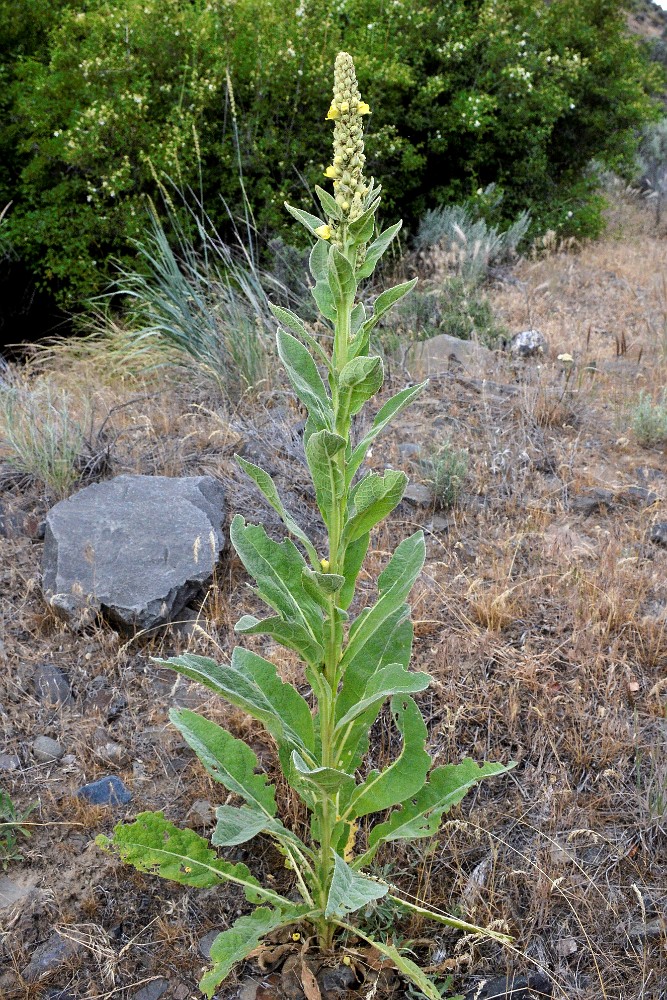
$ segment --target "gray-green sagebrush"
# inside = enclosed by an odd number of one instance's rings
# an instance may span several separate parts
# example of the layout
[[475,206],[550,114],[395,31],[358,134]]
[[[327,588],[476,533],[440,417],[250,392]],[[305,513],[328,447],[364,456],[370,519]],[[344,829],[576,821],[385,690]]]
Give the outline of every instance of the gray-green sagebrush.
[[[287,207],[316,239],[310,258],[314,299],[333,333],[333,351],[330,357],[295,314],[276,306],[278,352],[295,393],[309,413],[303,439],[318,506],[328,534],[328,552],[324,557],[286,510],[268,473],[239,457],[238,461],[283,520],[290,537],[278,544],[238,514],[231,524],[231,541],[271,613],[265,620],[243,615],[235,629],[243,635],[267,635],[302,658],[313,705],[282,679],[273,663],[239,646],[226,666],[190,653],[165,661],[175,671],[208,687],[261,723],[275,740],[283,774],[311,813],[310,836],[305,843],[279,820],[274,787],[258,769],[257,756],[247,744],[193,711],[175,708],[169,716],[209,773],[244,804],[219,806],[211,843],[190,830],[180,830],[158,813],[142,813],[133,824],[117,826],[111,842],[124,860],[141,869],[190,886],[240,885],[254,909],[216,937],[211,949],[212,966],[199,985],[206,996],[272,931],[291,924],[308,924],[321,949],[330,949],[338,932],[343,946],[349,932],[371,943],[428,997],[439,1000],[441,993],[419,967],[388,942],[371,939],[350,915],[385,895],[407,909],[453,927],[477,933],[483,929],[403,899],[393,886],[364,872],[384,843],[434,836],[444,815],[480,780],[508,770],[503,764],[463,761],[434,768],[426,746],[428,730],[413,696],[429,686],[429,675],[409,669],[413,632],[407,598],[425,560],[425,544],[420,530],[399,544],[377,580],[378,600],[352,618],[349,613],[372,530],[399,504],[408,480],[402,471],[358,473],[369,449],[379,433],[419,395],[425,384],[406,388],[383,404],[363,437],[353,435],[353,419],[384,383],[381,358],[368,355],[370,333],[382,315],[413,288],[411,280],[379,294],[370,317],[356,297],[358,283],[369,276],[401,227],[398,222],[373,239],[381,189],[364,179],[362,116],[371,112],[360,97],[351,56],[341,52],[336,61],[333,101],[327,117],[335,122],[333,163],[325,174],[334,181],[334,196],[317,188],[325,219]],[[293,873],[300,903],[260,884],[244,864],[224,861],[215,849],[243,844],[260,833],[272,839]],[[371,728],[387,699],[403,746],[397,758],[382,771],[362,771]],[[377,813],[385,814],[369,828],[365,843],[356,849],[359,820]]]

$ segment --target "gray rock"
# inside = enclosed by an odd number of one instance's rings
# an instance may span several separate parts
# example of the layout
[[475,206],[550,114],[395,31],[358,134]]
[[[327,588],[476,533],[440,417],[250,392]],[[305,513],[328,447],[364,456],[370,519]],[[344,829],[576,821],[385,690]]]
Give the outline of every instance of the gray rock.
[[340,964],[332,968],[327,968],[321,971],[318,975],[318,983],[322,991],[326,994],[332,994],[345,993],[357,985],[357,978],[353,968],[344,964]]
[[132,1000],[159,1000],[168,988],[169,984],[168,980],[161,978],[157,978],[144,986],[132,995]]
[[16,755],[12,755],[4,753],[0,753],[0,771],[14,771],[20,767],[20,758]]
[[212,930],[201,938],[198,943],[199,951],[206,960],[210,959],[211,953],[211,948],[213,943],[220,933],[220,930]]
[[61,759],[65,752],[61,745],[55,740],[46,736],[39,736],[34,741],[32,747],[33,754],[36,760],[40,762],[56,761]]
[[99,779],[83,786],[76,792],[77,796],[82,798],[94,805],[115,805],[128,803],[133,796],[118,776],[110,775]]
[[81,950],[83,946],[67,938],[60,936],[57,932],[53,932],[48,939],[33,952],[29,963],[21,972],[22,978],[29,982],[34,982],[61,966],[74,955]]
[[43,562],[43,589],[46,597],[66,619],[75,619],[86,607],[101,611],[113,622],[128,629],[149,629],[176,619],[186,604],[200,593],[212,574],[224,545],[224,496],[221,484],[209,476],[178,478],[124,475],[106,482],[91,485],[52,507],[47,516]]
[[518,357],[523,358],[538,356],[546,356],[548,353],[548,343],[541,331],[530,329],[518,333],[513,336],[509,344],[509,349],[512,354]]
[[417,507],[432,507],[435,502],[435,497],[433,491],[429,486],[422,484],[410,482],[406,488],[403,496],[403,500]]
[[42,703],[54,705],[70,705],[73,700],[69,683],[65,674],[56,665],[47,662],[37,666],[32,678],[32,683],[35,693]]
[[8,907],[26,898],[33,892],[34,886],[27,884],[23,884],[12,879],[6,875],[0,875],[0,910]]
[[408,353],[407,366],[412,375],[422,377],[446,371],[454,364],[469,369],[476,368],[492,362],[494,357],[493,353],[481,345],[473,341],[468,341],[446,334],[441,334],[414,345]]
[[667,522],[657,522],[651,527],[650,538],[651,542],[663,546],[667,546]]

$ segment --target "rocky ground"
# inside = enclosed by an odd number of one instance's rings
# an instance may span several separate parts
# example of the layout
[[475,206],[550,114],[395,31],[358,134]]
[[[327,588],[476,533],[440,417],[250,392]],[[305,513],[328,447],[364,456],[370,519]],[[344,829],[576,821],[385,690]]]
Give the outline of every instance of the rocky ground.
[[[487,783],[450,815],[436,841],[386,851],[377,862],[403,891],[473,921],[506,929],[515,937],[511,949],[391,915],[379,906],[365,913],[368,926],[411,949],[424,967],[469,996],[664,999],[667,976],[667,462],[664,444],[641,446],[632,419],[641,392],[658,395],[667,372],[667,288],[664,275],[665,240],[651,229],[651,216],[621,197],[605,240],[587,247],[546,248],[491,289],[492,303],[510,330],[539,329],[548,341],[544,354],[526,359],[483,353],[453,361],[446,350],[428,355],[432,382],[420,402],[373,450],[371,465],[402,467],[413,477],[410,497],[375,538],[363,584],[371,597],[378,570],[400,537],[422,525],[428,538],[428,563],[412,597],[417,665],[435,679],[421,699],[437,761],[472,757],[519,761],[510,777]],[[151,661],[187,649],[226,660],[234,644],[232,625],[254,602],[237,558],[226,554],[196,618],[187,624],[130,637],[97,620],[67,626],[47,606],[40,589],[43,518],[53,498],[6,470],[0,501],[0,663],[0,774],[6,825],[0,831],[6,871],[0,875],[0,995],[8,1000],[183,1000],[200,995],[196,987],[211,940],[245,905],[233,891],[195,891],[136,874],[96,847],[94,837],[144,809],[161,809],[175,822],[209,832],[219,793],[166,718],[172,705],[195,707],[251,741],[266,770],[276,778],[272,746],[242,715]],[[68,387],[95,386],[97,413],[110,414],[103,442],[107,474],[213,475],[225,483],[228,514],[239,510],[278,531],[276,521],[238,474],[232,456],[237,450],[274,472],[296,516],[317,531],[313,499],[301,460],[298,413],[277,372],[271,387],[231,409],[190,384],[128,378],[107,358],[77,360],[63,348],[50,373]],[[302,997],[301,968],[311,957],[321,997],[404,997],[407,986],[360,946],[350,968],[335,957],[309,956],[305,943],[287,941],[238,970],[218,993],[220,1000]],[[467,471],[458,501],[449,508],[437,474],[444,449],[467,452]],[[238,851],[254,872],[290,887],[270,844],[256,840]],[[377,725],[372,745],[375,764],[395,752],[385,723]],[[417,375],[411,358],[390,365],[392,391]],[[282,804],[294,823],[302,822],[298,808],[281,782]],[[302,685],[296,663],[282,659],[283,675]],[[22,816],[27,837],[10,822]]]

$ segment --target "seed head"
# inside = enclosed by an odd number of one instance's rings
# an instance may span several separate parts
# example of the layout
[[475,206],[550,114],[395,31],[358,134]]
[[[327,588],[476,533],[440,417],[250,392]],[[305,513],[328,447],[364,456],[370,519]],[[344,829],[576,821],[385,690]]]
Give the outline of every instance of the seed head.
[[[369,190],[363,172],[365,163],[362,116],[371,112],[368,104],[361,101],[353,60],[347,52],[340,52],[336,58],[334,76],[333,100],[326,119],[334,121],[333,163],[325,170],[325,176],[333,180],[336,201],[348,221],[353,221],[361,216],[364,210],[364,199]],[[329,219],[332,243],[340,245],[337,231],[340,224],[335,219]]]

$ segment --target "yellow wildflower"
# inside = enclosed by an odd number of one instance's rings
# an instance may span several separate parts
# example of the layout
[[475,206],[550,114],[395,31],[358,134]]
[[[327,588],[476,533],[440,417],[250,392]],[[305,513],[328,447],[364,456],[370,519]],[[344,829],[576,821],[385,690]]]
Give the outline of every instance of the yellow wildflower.
[[329,240],[331,237],[331,229],[329,225],[322,225],[314,230],[315,234],[319,237],[324,240]]
[[372,113],[369,106],[366,102],[359,102],[357,109],[357,113],[361,115],[368,114]]
[[329,571],[330,565],[329,560],[323,558],[320,562],[321,567],[323,572],[326,573]]
[[340,113],[338,107],[334,104],[332,104],[328,112],[325,120],[334,120],[340,117]]
[[337,171],[335,166],[328,166],[323,175],[328,178],[337,178]]

